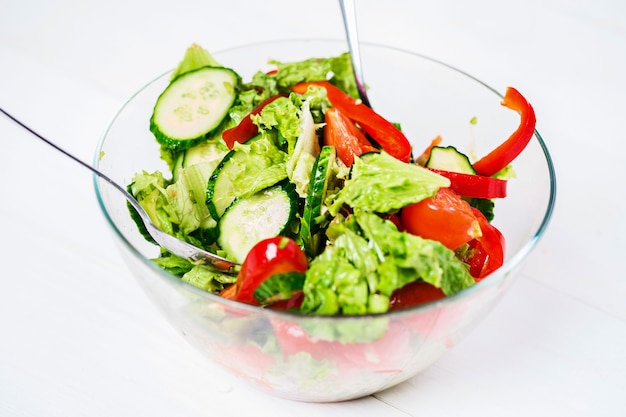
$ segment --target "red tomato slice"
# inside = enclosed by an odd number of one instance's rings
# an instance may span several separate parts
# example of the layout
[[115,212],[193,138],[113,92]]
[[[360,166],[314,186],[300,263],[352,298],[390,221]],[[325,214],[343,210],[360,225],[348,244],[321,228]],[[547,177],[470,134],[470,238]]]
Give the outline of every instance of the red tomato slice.
[[421,237],[439,241],[450,249],[454,250],[473,239],[480,236],[481,232],[480,225],[470,205],[455,193],[447,188],[441,188],[435,196],[410,205],[402,209],[400,217],[406,231]]
[[326,88],[327,97],[332,106],[338,108],[351,120],[356,123],[384,150],[392,156],[402,161],[409,162],[411,158],[411,147],[410,143],[404,134],[396,126],[359,100],[355,99],[327,81],[321,81],[317,82],[308,82],[302,83],[292,86],[292,90],[300,94],[305,93],[310,85],[313,85]]
[[234,286],[234,290],[226,290],[226,295],[232,295],[232,291],[235,292],[233,299],[249,304],[258,305],[258,302],[254,296],[254,292],[259,285],[269,277],[276,274],[294,271],[301,272],[305,272],[308,267],[308,261],[305,254],[295,241],[286,237],[281,236],[277,236],[260,241],[252,248],[244,261]]
[[384,215],[384,219],[390,221],[397,227],[398,231],[404,231],[404,228],[398,215],[394,213],[390,214]]
[[476,280],[480,280],[501,267],[504,261],[505,247],[505,239],[501,232],[496,227],[489,223],[482,213],[478,209],[471,208],[479,222],[482,233],[482,236],[478,237],[470,242],[470,249],[472,249],[473,255],[467,262],[470,268],[470,273]]
[[415,281],[404,286],[394,291],[391,296],[390,301],[390,310],[400,309],[425,303],[446,297],[441,289],[422,281]]
[[346,166],[351,166],[355,157],[367,152],[379,152],[368,140],[363,132],[347,117],[336,107],[332,107],[325,112],[324,143],[326,145],[334,146],[338,156]]

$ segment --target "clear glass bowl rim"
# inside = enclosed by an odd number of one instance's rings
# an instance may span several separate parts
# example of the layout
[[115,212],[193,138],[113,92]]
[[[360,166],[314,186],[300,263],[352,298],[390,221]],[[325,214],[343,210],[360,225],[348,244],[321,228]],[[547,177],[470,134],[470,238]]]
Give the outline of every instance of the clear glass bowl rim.
[[[552,216],[556,202],[556,175],[552,158],[545,142],[539,132],[535,130],[534,137],[538,142],[545,158],[550,181],[548,203],[541,222],[530,239],[496,271],[474,285],[456,294],[434,301],[381,314],[352,316],[315,316],[319,320],[337,320],[342,318],[357,319],[367,319],[372,317],[409,315],[447,304],[452,304],[487,286],[492,286],[507,278],[509,272],[518,266],[531,252],[545,232]],[[215,302],[246,311],[279,316],[306,317],[301,313],[268,309],[226,299],[214,294],[204,291],[184,282],[174,275],[162,269],[136,249],[124,236],[108,213],[100,189],[99,178],[94,174],[93,181],[98,203],[106,220],[113,230],[115,236],[131,254],[155,272],[156,275],[177,285],[181,285],[207,299],[210,302]],[[503,95],[494,88],[472,75],[440,60],[413,51],[384,44],[368,42],[359,42],[362,48],[382,49],[406,55],[411,55],[445,67],[466,77],[480,84],[502,99]],[[347,42],[344,40],[316,38],[295,38],[264,41],[239,45],[211,52],[215,56],[245,48],[266,45],[311,42],[327,43],[335,45]],[[92,165],[97,168],[100,160],[102,148],[110,130],[118,117],[133,100],[151,85],[173,70],[169,70],[155,78],[132,95],[117,111],[98,142]]]

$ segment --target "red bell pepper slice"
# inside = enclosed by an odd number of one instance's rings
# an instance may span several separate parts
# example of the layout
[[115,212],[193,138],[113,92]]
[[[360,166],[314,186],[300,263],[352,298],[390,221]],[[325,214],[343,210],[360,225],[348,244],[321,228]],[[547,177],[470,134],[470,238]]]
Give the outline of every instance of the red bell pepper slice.
[[327,81],[320,81],[316,82],[308,82],[302,83],[292,86],[292,90],[299,94],[303,94],[308,90],[309,86],[316,86],[326,88],[327,97],[332,106],[337,108],[351,120],[356,123],[386,152],[392,156],[404,162],[409,162],[411,158],[411,147],[410,143],[404,134],[393,124],[377,113],[371,108],[364,104],[359,100],[355,99]]
[[464,197],[492,199],[495,198],[502,198],[506,197],[506,190],[507,182],[506,180],[479,175],[467,174],[429,168],[430,170],[439,174],[449,179],[451,183],[450,188],[458,194]]
[[520,124],[516,130],[509,138],[488,154],[472,165],[477,173],[484,176],[491,177],[511,163],[523,150],[527,145],[534,134],[536,119],[534,111],[532,107],[524,97],[514,88],[508,86],[503,100],[502,105],[519,113],[521,117]]
[[261,103],[250,113],[243,118],[237,126],[227,129],[222,133],[222,137],[229,149],[233,148],[235,142],[243,143],[255,136],[258,132],[258,126],[253,123],[251,116],[258,114],[262,111],[263,108],[280,97],[285,97],[284,93],[279,95],[272,96]]
[[308,267],[308,261],[304,253],[294,240],[281,236],[277,236],[259,241],[248,253],[242,265],[235,284],[220,293],[223,297],[254,305],[259,304],[254,295],[254,291],[266,280],[272,275],[292,271],[305,272]]

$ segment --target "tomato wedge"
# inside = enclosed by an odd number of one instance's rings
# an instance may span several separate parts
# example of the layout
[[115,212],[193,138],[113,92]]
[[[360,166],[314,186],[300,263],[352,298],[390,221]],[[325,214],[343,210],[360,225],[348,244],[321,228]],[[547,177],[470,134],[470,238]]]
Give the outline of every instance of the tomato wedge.
[[255,305],[259,304],[254,296],[254,292],[259,285],[272,275],[292,271],[305,272],[308,267],[308,261],[304,253],[294,240],[282,236],[277,236],[260,241],[251,249],[242,265],[235,284],[222,292],[222,296],[242,302]]
[[470,205],[457,194],[448,188],[441,188],[434,197],[428,198],[403,208],[400,215],[401,221],[406,231],[421,237],[438,241],[450,249],[454,250],[481,235],[480,224]]
[[404,134],[393,124],[377,113],[371,108],[361,102],[355,99],[327,81],[320,81],[318,82],[308,82],[297,84],[291,89],[298,94],[304,94],[310,86],[324,87],[327,93],[327,97],[332,106],[337,108],[351,120],[356,123],[385,151],[392,156],[404,162],[409,162],[411,158],[411,147],[410,143]]
[[346,166],[351,166],[354,160],[354,158],[368,152],[380,152],[368,140],[360,129],[337,108],[333,107],[325,111],[324,144],[334,146],[338,156]]
[[390,310],[395,310],[413,306],[437,300],[445,297],[445,295],[441,289],[423,281],[414,281],[414,282],[407,284],[393,292],[390,298]]
[[490,274],[502,266],[504,261],[505,249],[505,239],[501,232],[494,226],[488,222],[484,215],[478,209],[472,208],[473,211],[480,225],[482,235],[469,242],[471,257],[467,260],[470,274],[478,281]]

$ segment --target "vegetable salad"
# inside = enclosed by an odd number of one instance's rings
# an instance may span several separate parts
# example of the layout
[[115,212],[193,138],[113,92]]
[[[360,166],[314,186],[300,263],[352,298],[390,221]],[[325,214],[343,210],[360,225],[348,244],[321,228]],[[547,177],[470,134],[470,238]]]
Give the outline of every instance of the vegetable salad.
[[[515,88],[508,88],[502,104],[520,114],[520,126],[500,146],[475,162],[452,146],[443,146],[440,136],[416,152],[402,130],[401,121],[389,121],[359,101],[348,53],[290,63],[271,61],[275,70],[258,72],[249,80],[243,80],[235,69],[222,67],[202,46],[191,45],[155,104],[150,127],[171,172],[138,172],[127,187],[149,214],[155,225],[178,238],[242,264],[236,274],[222,273],[162,251],[154,262],[194,286],[244,303],[311,314],[336,315],[374,314],[427,302],[462,291],[499,268],[504,261],[505,239],[493,224],[495,200],[505,197],[507,180],[514,175],[510,164],[524,148],[534,133],[535,117],[531,106]],[[139,219],[135,220],[146,239],[151,240]]]

